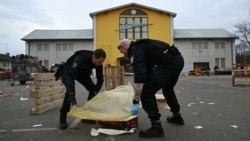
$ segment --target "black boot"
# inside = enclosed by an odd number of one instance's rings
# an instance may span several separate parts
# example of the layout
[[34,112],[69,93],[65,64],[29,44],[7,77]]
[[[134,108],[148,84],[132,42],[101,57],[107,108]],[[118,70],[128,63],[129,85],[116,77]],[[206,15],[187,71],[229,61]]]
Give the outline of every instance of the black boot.
[[173,115],[172,116],[168,116],[167,119],[168,122],[179,125],[184,125],[184,121],[180,113],[173,113]]
[[155,123],[153,122],[152,121],[152,125],[149,129],[145,130],[141,130],[139,133],[139,137],[146,138],[153,138],[160,137],[164,137],[164,132],[160,122]]
[[67,113],[60,113],[60,129],[66,129],[68,126],[67,121],[66,123]]

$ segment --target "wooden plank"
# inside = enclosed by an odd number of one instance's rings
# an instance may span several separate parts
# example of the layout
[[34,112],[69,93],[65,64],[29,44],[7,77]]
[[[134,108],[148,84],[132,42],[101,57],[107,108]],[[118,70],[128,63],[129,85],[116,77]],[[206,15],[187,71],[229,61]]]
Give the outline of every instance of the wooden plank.
[[36,84],[36,88],[39,89],[41,81],[42,82],[47,82],[52,81],[53,83],[54,79],[54,74],[52,73],[37,73],[37,75],[36,73],[34,77],[35,77],[34,83]]
[[39,98],[54,95],[52,94],[64,93],[65,91],[65,87],[63,86],[55,86],[57,87],[52,87],[41,89],[38,90],[37,93],[36,97]]
[[157,105],[159,108],[169,109],[169,107],[163,95],[164,94],[156,94],[155,97],[156,97]]
[[37,108],[34,108],[30,109],[30,114],[33,115],[38,114],[37,110],[35,109]]
[[31,89],[30,92],[30,97],[32,98],[36,98],[37,97],[37,93],[38,93],[36,89]]
[[60,79],[60,82],[59,80],[57,81],[52,80],[54,81],[40,82],[36,82],[36,89],[39,89],[43,88],[52,87],[60,85],[64,85],[63,84]]
[[54,94],[63,93],[65,92],[65,87],[63,86],[56,86],[58,87],[53,87],[44,89],[40,89],[36,90],[37,89],[32,89],[30,94],[32,98],[39,98],[49,96]]
[[54,79],[54,73],[39,73],[35,75],[35,80],[38,81],[49,80]]
[[63,99],[59,99],[59,100],[54,101],[43,105],[37,106],[33,108],[30,110],[30,114],[35,115],[36,114],[40,114],[47,111],[61,106],[63,101]]
[[38,97],[35,101],[35,106],[38,106],[52,102],[57,100],[60,99],[64,98],[65,93],[64,95],[64,93],[60,93],[58,94],[57,94],[50,96],[39,98]]
[[105,74],[105,80],[106,84],[105,82],[106,90],[108,90],[113,89],[120,85],[123,85],[124,83],[124,67],[122,66],[111,66],[109,67],[105,67],[104,76]]

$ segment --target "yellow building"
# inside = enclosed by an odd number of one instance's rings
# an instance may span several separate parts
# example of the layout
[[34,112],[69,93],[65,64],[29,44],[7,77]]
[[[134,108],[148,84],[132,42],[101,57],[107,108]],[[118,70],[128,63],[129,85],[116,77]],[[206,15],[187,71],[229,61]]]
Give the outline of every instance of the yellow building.
[[93,33],[94,39],[93,43],[95,48],[102,48],[106,51],[107,55],[106,64],[115,65],[115,66],[121,64],[119,59],[123,55],[118,51],[117,46],[120,39],[126,38],[134,40],[144,38],[149,38],[161,40],[167,42],[172,45],[173,41],[173,18],[177,15],[175,13],[154,8],[134,3],[124,5],[120,6],[95,12],[89,14],[93,20]]
[[206,70],[214,68],[216,66],[224,70],[230,70],[232,65],[236,63],[235,54],[235,44],[234,42],[237,37],[233,34],[224,29],[173,29],[175,13],[134,3],[127,4],[107,9],[91,13],[90,16],[92,19],[93,27],[92,29],[76,30],[35,30],[21,39],[25,41],[26,53],[31,56],[37,56],[42,62],[44,66],[49,67],[51,64],[63,62],[76,51],[84,49],[87,50],[94,50],[97,48],[103,48],[107,54],[107,58],[105,64],[109,64],[113,66],[117,66],[122,65],[128,72],[132,71],[131,65],[129,60],[124,58],[117,48],[120,39],[127,38],[134,40],[144,38],[150,38],[164,41],[170,44],[174,43],[178,48],[184,57],[185,63],[183,70],[184,73],[199,68],[199,70]]

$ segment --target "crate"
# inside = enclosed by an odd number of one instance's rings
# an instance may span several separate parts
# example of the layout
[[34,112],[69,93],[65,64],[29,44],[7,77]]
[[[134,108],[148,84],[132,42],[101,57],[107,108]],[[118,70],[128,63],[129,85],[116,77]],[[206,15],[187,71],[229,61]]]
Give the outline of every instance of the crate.
[[[232,85],[235,86],[250,86],[250,84],[248,82],[250,78],[250,74],[249,65],[243,65],[243,67],[241,68],[235,69],[238,67],[235,65],[233,66],[232,75]],[[236,83],[237,81],[237,85]]]
[[130,117],[124,120],[120,121],[105,121],[99,120],[97,121],[98,127],[103,128],[112,129],[123,130],[128,131],[133,128],[137,128],[138,126],[138,117],[136,116],[130,116]]
[[104,68],[104,72],[105,80],[106,90],[110,90],[115,88],[120,85],[123,85],[124,83],[124,67],[122,66],[108,66]]

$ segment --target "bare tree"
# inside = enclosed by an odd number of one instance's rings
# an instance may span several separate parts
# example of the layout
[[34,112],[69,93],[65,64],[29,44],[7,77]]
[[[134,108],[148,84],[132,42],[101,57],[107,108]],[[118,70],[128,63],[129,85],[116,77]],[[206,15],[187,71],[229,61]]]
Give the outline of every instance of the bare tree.
[[249,18],[240,22],[235,25],[236,31],[237,36],[239,37],[238,39],[239,43],[236,46],[236,51],[239,58],[243,58],[241,57],[245,58],[239,62],[243,63],[247,63],[248,58],[249,54],[248,55],[250,48],[250,16]]
[[250,46],[250,18],[249,16],[248,20],[244,20],[241,22],[235,25],[236,29],[237,29],[236,32],[239,37],[240,44],[244,46],[249,48]]

